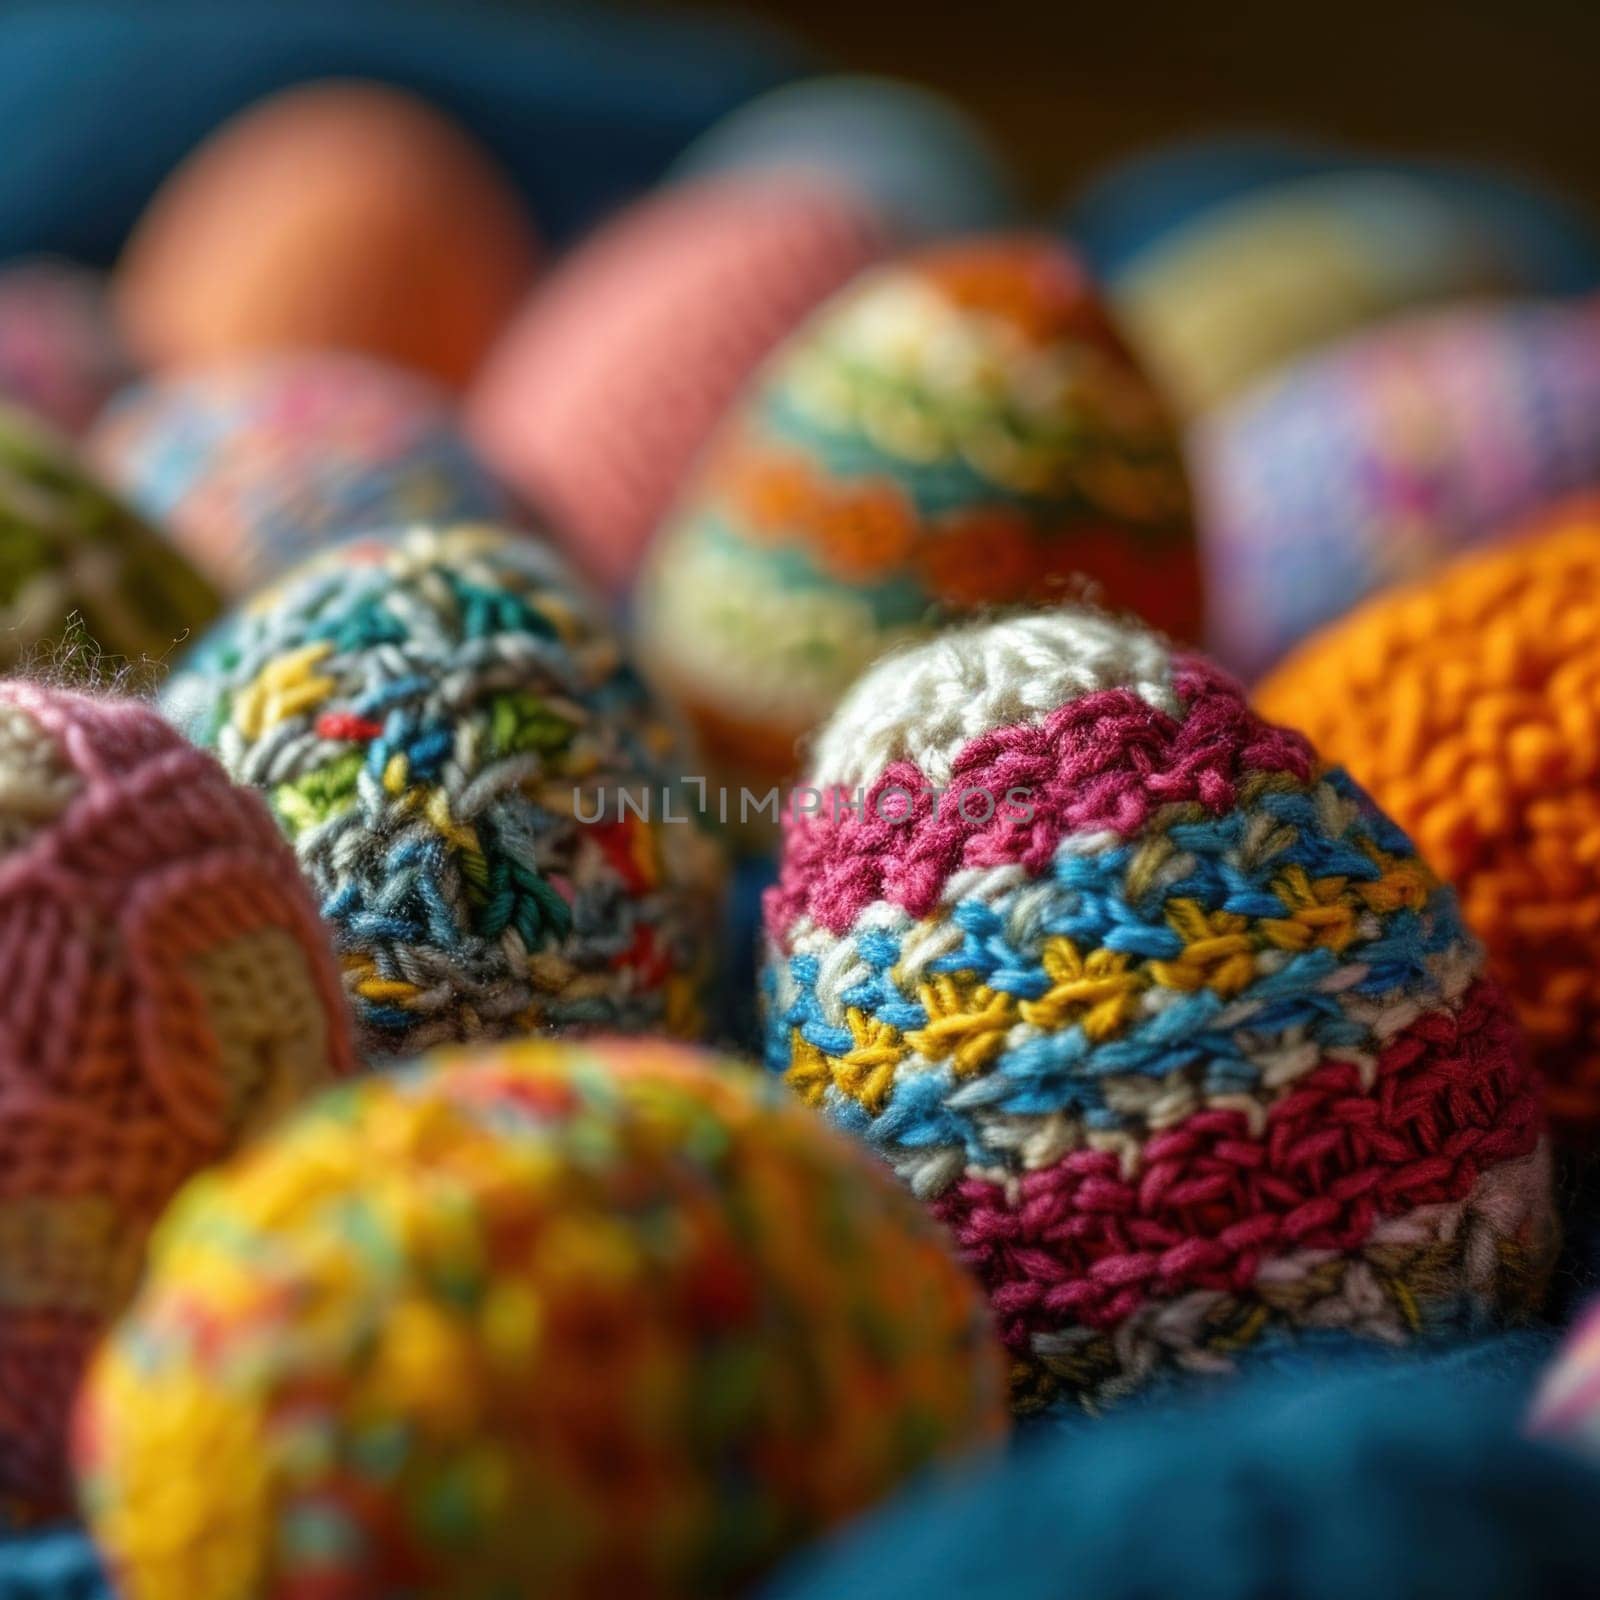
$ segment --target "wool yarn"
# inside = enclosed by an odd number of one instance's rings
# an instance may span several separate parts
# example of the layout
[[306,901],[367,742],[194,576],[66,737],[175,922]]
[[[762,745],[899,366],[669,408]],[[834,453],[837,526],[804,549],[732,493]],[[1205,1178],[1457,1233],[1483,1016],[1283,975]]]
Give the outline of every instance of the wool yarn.
[[0,959],[8,978],[0,992],[0,1501],[25,1515],[60,1509],[65,1494],[65,1417],[87,1350],[134,1289],[152,1221],[181,1183],[309,1089],[352,1068],[352,1046],[335,964],[292,860],[258,797],[231,785],[215,760],[188,746],[151,709],[136,701],[99,699],[11,680],[0,683]]
[[471,438],[504,479],[547,514],[577,564],[613,594],[630,586],[646,547],[706,440],[767,353],[817,305],[887,251],[891,231],[864,203],[838,184],[804,176],[733,174],[654,191],[579,245],[538,289],[498,343],[471,393],[467,417]]
[[71,437],[81,433],[92,421],[110,395],[128,377],[129,365],[116,333],[103,280],[99,274],[64,261],[40,258],[10,264],[0,269],[0,395]]
[[1335,619],[1375,590],[1424,573],[1464,547],[1487,540],[1564,493],[1600,482],[1600,305],[1528,302],[1400,319],[1301,363],[1195,426],[1189,438],[1206,572],[1210,645],[1229,668],[1254,676],[1318,626]]
[[1600,1555],[1593,1536],[1596,1474],[1587,1463],[1521,1434],[1520,1415],[1549,1343],[1548,1330],[1521,1330],[1408,1360],[1375,1358],[1309,1377],[1296,1367],[1251,1375],[1210,1402],[1099,1419],[1079,1436],[1019,1449],[980,1474],[950,1474],[854,1526],[763,1591],[763,1600],[920,1600],[935,1594],[970,1600],[1140,1600],[1180,1594],[1192,1600],[1338,1600],[1411,1600],[1423,1594],[1480,1600],[1532,1594],[1578,1600],[1600,1586]]
[[1003,1369],[980,1298],[927,1221],[852,1147],[743,1067],[666,1043],[602,1041],[589,1045],[526,1043],[451,1055],[329,1095],[269,1144],[190,1188],[162,1228],[146,1287],[86,1384],[78,1454],[86,1511],[126,1600],[232,1600],[236,1595],[715,1596],[738,1591],[788,1547],[868,1506],[922,1465],[997,1438],[1004,1426]]
[[0,671],[22,663],[43,664],[67,676],[161,658],[216,614],[219,600],[210,586],[166,540],[88,476],[68,445],[24,412],[0,404]]
[[444,393],[413,374],[358,355],[328,351],[225,362],[194,372],[158,377],[119,396],[86,442],[94,464],[141,510],[170,530],[182,550],[228,594],[248,594],[341,535],[416,522],[505,519],[512,509],[507,495],[467,446]]
[[418,370],[455,387],[463,386],[534,276],[536,252],[533,226],[519,199],[484,149],[422,99],[377,82],[331,81],[298,85],[248,107],[213,133],[167,179],[142,215],[118,261],[115,298],[119,320],[134,354],[153,367],[188,366],[263,352],[328,347],[357,350]]
[[1072,254],[1041,236],[980,239],[929,249],[866,274],[827,305],[785,345],[713,443],[697,477],[653,548],[635,609],[644,664],[692,713],[713,756],[775,778],[793,770],[795,741],[823,719],[857,674],[885,649],[965,610],[1053,595],[1080,573],[1097,582],[1113,604],[1135,607],[1158,625],[1188,635],[1198,626],[1199,591],[1185,473],[1167,413],[1126,350]]
[[1413,836],[1433,867],[1457,887],[1467,922],[1487,946],[1490,962],[1514,1000],[1544,1076],[1554,1119],[1574,1136],[1589,1135],[1600,1121],[1600,894],[1595,881],[1595,837],[1600,818],[1600,649],[1593,596],[1600,578],[1600,500],[1582,497],[1544,515],[1503,547],[1467,555],[1435,576],[1376,598],[1306,643],[1261,684],[1256,698],[1264,713],[1303,729],[1331,759],[1342,761]]
[[749,172],[764,178],[783,173],[818,175],[844,182],[875,210],[912,238],[928,239],[1014,226],[1020,211],[1014,179],[984,130],[949,99],[909,81],[864,75],[810,77],[770,90],[727,115],[694,141],[670,170],[669,182]]
[[958,629],[878,664],[852,689],[817,740],[807,781],[817,802],[789,817],[778,883],[766,898],[768,1061],[805,1100],[870,1142],[947,1225],[993,1300],[1020,1408],[1119,1397],[1169,1367],[1214,1371],[1258,1340],[1333,1328],[1400,1342],[1527,1310],[1541,1291],[1554,1240],[1541,1100],[1507,1004],[1460,919],[1454,894],[1340,768],[1322,766],[1304,737],[1256,717],[1231,678],[1136,625],[1066,607]]
[[1390,314],[1430,303],[1516,291],[1522,283],[1508,248],[1449,195],[1412,173],[1360,169],[1313,176],[1249,193],[1203,214],[1125,268],[1110,289],[1130,339],[1185,418],[1205,413],[1295,357]]
[[352,541],[314,559],[219,625],[188,658],[165,690],[168,712],[241,782],[263,789],[333,927],[365,1051],[394,1057],[438,1042],[576,1028],[696,1034],[723,883],[723,859],[693,806],[694,759],[631,669],[609,624],[552,552],[535,539],[488,527],[464,526]]

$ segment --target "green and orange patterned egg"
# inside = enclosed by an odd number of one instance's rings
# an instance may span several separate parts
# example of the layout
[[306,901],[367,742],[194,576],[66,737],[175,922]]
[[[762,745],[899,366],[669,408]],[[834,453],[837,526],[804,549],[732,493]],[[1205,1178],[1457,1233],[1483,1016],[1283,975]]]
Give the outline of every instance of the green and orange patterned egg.
[[885,649],[965,612],[1083,591],[1183,637],[1199,625],[1200,595],[1188,486],[1169,413],[1117,332],[1077,259],[1056,240],[1022,235],[979,238],[933,247],[868,273],[821,309],[774,358],[717,438],[654,546],[637,605],[642,655],[651,672],[696,718],[707,746],[729,769],[780,776],[793,767],[795,742],[824,718],[857,674]]

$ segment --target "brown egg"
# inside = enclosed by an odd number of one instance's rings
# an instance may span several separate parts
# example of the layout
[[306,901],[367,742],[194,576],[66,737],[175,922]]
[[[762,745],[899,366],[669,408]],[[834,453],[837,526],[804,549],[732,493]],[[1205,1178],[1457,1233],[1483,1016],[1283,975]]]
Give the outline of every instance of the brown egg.
[[531,220],[489,157],[450,122],[413,96],[375,84],[327,81],[283,92],[239,114],[189,157],[158,192],[124,251],[117,275],[117,311],[132,349],[154,366],[171,366],[278,348],[335,347],[366,351],[462,385],[526,288],[534,270],[535,242]]

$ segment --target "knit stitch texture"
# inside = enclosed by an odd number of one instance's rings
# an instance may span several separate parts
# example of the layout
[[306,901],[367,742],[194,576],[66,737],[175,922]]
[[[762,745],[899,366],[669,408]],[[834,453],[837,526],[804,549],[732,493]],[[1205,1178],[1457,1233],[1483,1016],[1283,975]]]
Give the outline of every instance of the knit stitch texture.
[[357,355],[323,351],[270,358],[248,358],[157,379],[120,395],[91,434],[86,447],[99,469],[143,511],[166,527],[195,564],[229,594],[247,594],[341,536],[412,523],[505,518],[510,500],[464,443],[446,396],[416,375]]
[[1487,946],[1490,963],[1510,992],[1543,1070],[1554,1117],[1573,1137],[1590,1138],[1600,1121],[1600,915],[1600,617],[1594,600],[1600,580],[1600,499],[1580,499],[1548,514],[1503,548],[1464,558],[1434,578],[1378,598],[1307,643],[1260,686],[1263,712],[1304,729],[1332,759],[1343,761],[1412,835],[1432,865],[1458,888],[1467,922]]
[[825,796],[820,812],[790,817],[778,884],[768,893],[768,1061],[804,1099],[868,1140],[949,1227],[989,1292],[1014,1363],[1014,1401],[1027,1410],[1066,1396],[1093,1402],[1132,1390],[1164,1365],[1219,1369],[1235,1351],[1277,1331],[1332,1326],[1397,1341],[1531,1306],[1548,1268],[1553,1229],[1539,1095],[1508,1008],[1461,923],[1454,896],[1341,769],[1322,767],[1303,738],[1252,714],[1238,686],[1206,661],[1094,613],[1065,609],[961,630],[879,664],[852,690],[819,740],[809,782]]
[[796,739],[823,720],[853,679],[884,649],[965,611],[1051,595],[1085,577],[1162,628],[1191,636],[1198,625],[1199,589],[1186,481],[1175,435],[1162,405],[1121,341],[1074,256],[1049,240],[1019,235],[942,245],[868,273],[817,313],[774,358],[745,404],[729,419],[652,552],[637,604],[643,659],[694,713],[710,751],[777,776],[793,771]]
[[93,699],[12,681],[0,684],[0,1049],[0,1500],[25,1514],[59,1508],[64,1496],[65,1415],[89,1346],[133,1291],[151,1222],[183,1181],[314,1086],[353,1067],[349,1022],[328,940],[266,808],[140,703]]
[[579,566],[612,592],[630,587],[644,553],[704,445],[764,357],[817,305],[886,253],[891,233],[869,207],[849,193],[816,179],[766,174],[761,179],[729,177],[659,191],[627,209],[578,248],[532,296],[527,307],[499,340],[469,399],[468,421],[474,441],[503,477],[546,514]]
[[873,1503],[921,1465],[998,1438],[1004,1427],[1004,1367],[979,1295],[926,1218],[873,1163],[771,1084],[740,1066],[663,1043],[600,1042],[449,1053],[327,1097],[273,1141],[185,1193],[162,1229],[148,1284],[88,1382],[78,1439],[87,1513],[127,1600],[229,1600],[259,1594],[708,1598],[740,1591],[781,1552]]
[[724,880],[721,854],[697,822],[683,779],[697,770],[693,758],[625,661],[616,636],[555,555],[534,539],[482,526],[353,541],[311,561],[204,639],[165,692],[168,711],[240,781],[263,789],[333,927],[365,1050],[387,1057],[442,1041],[575,1028],[696,1033]]

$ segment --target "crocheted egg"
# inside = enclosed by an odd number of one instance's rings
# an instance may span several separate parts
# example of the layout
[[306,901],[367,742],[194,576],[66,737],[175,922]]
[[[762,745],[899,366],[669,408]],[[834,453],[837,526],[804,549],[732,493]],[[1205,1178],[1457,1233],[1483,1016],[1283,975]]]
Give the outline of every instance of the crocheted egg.
[[1073,256],[1047,239],[1021,236],[942,246],[868,273],[817,313],[779,353],[710,449],[695,482],[653,548],[637,604],[640,647],[648,666],[698,720],[708,748],[728,765],[778,777],[793,768],[795,740],[824,717],[857,674],[889,645],[926,632],[942,615],[1054,593],[1079,573],[1097,581],[1108,599],[1181,634],[1197,626],[1198,584],[1184,468],[1166,412],[1111,326]]
[[535,268],[532,228],[520,202],[484,151],[421,100],[376,83],[324,82],[284,91],[244,111],[211,136],[165,183],[138,225],[118,264],[117,309],[134,352],[153,366],[185,365],[266,350],[329,347],[359,350],[420,369],[450,384],[463,384],[526,288]]
[[1492,240],[1495,253],[1523,291],[1554,294],[1582,293],[1600,281],[1600,238],[1593,218],[1568,196],[1516,170],[1438,159],[1375,162],[1358,150],[1282,133],[1245,130],[1198,138],[1190,137],[1138,153],[1101,172],[1073,201],[1065,216],[1071,236],[1103,280],[1114,283],[1148,251],[1158,250],[1180,229],[1245,196],[1266,196],[1298,180],[1333,174],[1356,175],[1366,180],[1398,177],[1406,184],[1422,184],[1438,201],[1452,205],[1481,237]]
[[200,644],[166,688],[167,709],[197,742],[214,747],[234,778],[263,789],[332,925],[365,1050],[386,1057],[441,1041],[524,1034],[548,1027],[696,1033],[723,885],[723,865],[685,783],[699,768],[631,670],[608,623],[541,542],[483,526],[349,542],[310,562],[224,622]]
[[817,739],[807,804],[789,819],[778,883],[766,899],[769,1064],[807,1101],[872,1144],[947,1225],[989,1293],[1014,1364],[1014,1401],[1025,1410],[1065,1397],[1093,1403],[1133,1390],[1166,1368],[1217,1369],[1244,1347],[1309,1329],[1340,1329],[1400,1342],[1532,1308],[1548,1267],[1554,1232],[1539,1092],[1506,1002],[1461,922],[1454,895],[1341,769],[1322,766],[1303,737],[1254,716],[1237,685],[1205,660],[1092,611],[1069,607],[961,629],[876,665],[852,690]]
[[1553,1114],[1575,1134],[1600,1123],[1600,897],[1595,864],[1600,812],[1600,644],[1594,598],[1600,579],[1600,499],[1573,501],[1503,547],[1463,558],[1433,578],[1378,597],[1292,654],[1258,689],[1264,713],[1305,730],[1331,759],[1342,761],[1414,837],[1432,865],[1458,888],[1468,923],[1487,945],[1491,965],[1513,996],[1544,1073]]
[[504,478],[549,515],[576,562],[612,592],[630,585],[646,545],[707,438],[764,356],[816,305],[884,252],[889,231],[846,189],[807,177],[736,175],[659,190],[624,212],[580,246],[536,293],[495,349],[471,396],[467,419],[472,439]]
[[912,236],[927,238],[1009,226],[1018,218],[1019,206],[1012,176],[982,130],[949,99],[906,81],[870,76],[829,76],[801,80],[768,92],[725,117],[690,145],[668,175],[675,180],[744,171],[808,173],[842,179],[876,210]]
[[0,395],[67,434],[76,435],[88,426],[110,395],[128,376],[128,363],[115,331],[103,280],[97,273],[54,259],[34,259],[0,267]]
[[0,671],[21,662],[76,676],[168,655],[190,630],[209,621],[219,607],[215,592],[164,539],[90,478],[64,442],[24,413],[0,404]]
[[147,514],[163,523],[194,562],[228,593],[250,592],[340,535],[420,521],[501,520],[510,512],[509,498],[466,446],[444,394],[406,371],[351,354],[322,352],[240,360],[154,380],[119,397],[90,436],[87,449],[101,471]]
[[152,1221],[180,1184],[313,1086],[352,1067],[349,1025],[326,936],[261,800],[229,783],[216,761],[185,744],[152,710],[135,701],[91,698],[12,680],[0,683],[0,990],[0,1511],[9,1501],[27,1514],[63,1506],[66,1414],[89,1347],[134,1289]]
[[1399,172],[1357,170],[1320,175],[1256,191],[1205,213],[1127,266],[1112,286],[1114,301],[1130,338],[1183,416],[1202,414],[1301,353],[1406,307],[1516,289],[1522,281],[1510,251],[1460,203],[1422,178]]
[[161,1231],[146,1287],[85,1386],[78,1455],[87,1513],[127,1600],[230,1600],[237,1595],[718,1596],[740,1591],[782,1551],[862,1509],[929,1461],[994,1439],[1004,1427],[1003,1368],[979,1296],[922,1217],[845,1142],[735,1064],[661,1043],[527,1044],[437,1058],[326,1097],[271,1142],[187,1190]]
[[1600,481],[1600,309],[1551,302],[1431,315],[1399,321],[1318,355],[1196,426],[1190,440],[1206,570],[1210,644],[1229,667],[1254,675],[1312,629],[1341,615],[1372,591],[1426,571],[1460,548],[1492,536],[1565,491]]

